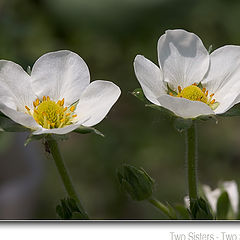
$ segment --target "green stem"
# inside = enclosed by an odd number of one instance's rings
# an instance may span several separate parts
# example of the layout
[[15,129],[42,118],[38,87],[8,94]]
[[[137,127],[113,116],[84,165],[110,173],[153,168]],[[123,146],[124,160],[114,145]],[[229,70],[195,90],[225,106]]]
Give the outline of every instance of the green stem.
[[63,159],[60,152],[57,141],[51,136],[49,134],[46,139],[50,152],[52,155],[59,173],[63,182],[65,188],[70,198],[74,199],[76,202],[83,216],[83,219],[89,219],[89,218],[86,212],[83,207],[81,202],[75,189],[74,188],[71,178],[66,167]]
[[163,204],[159,201],[153,197],[152,197],[148,199],[148,201],[162,212],[168,217],[171,219],[175,219],[174,218],[170,213],[168,208]]
[[192,204],[192,200],[196,200],[198,196],[197,191],[197,144],[196,123],[194,120],[192,126],[188,129],[186,131],[186,160],[187,164],[188,180],[188,191],[190,202],[190,204]]

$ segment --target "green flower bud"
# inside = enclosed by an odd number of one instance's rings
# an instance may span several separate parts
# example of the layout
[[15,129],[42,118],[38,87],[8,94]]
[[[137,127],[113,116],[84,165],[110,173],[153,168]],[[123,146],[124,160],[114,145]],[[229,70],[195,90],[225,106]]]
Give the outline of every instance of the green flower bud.
[[118,170],[117,175],[118,175],[118,179],[121,185],[122,189],[128,193],[132,198],[134,200],[140,201],[143,200],[147,199],[152,196],[154,180],[146,173],[144,169],[140,168],[139,170],[135,167],[128,165],[123,165],[122,170],[122,171]]

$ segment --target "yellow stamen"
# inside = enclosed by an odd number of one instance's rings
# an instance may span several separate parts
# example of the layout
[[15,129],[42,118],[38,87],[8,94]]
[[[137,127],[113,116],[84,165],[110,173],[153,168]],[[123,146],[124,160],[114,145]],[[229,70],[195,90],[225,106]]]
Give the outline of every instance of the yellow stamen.
[[206,88],[203,88],[202,91],[204,94],[206,90]]
[[74,117],[72,118],[77,117],[77,114],[71,116]]
[[210,96],[211,99],[214,95],[214,94],[213,92]]
[[210,104],[214,104],[215,103],[215,99],[213,99],[210,103]]
[[69,113],[67,113],[66,116],[67,117],[71,114]]
[[70,109],[71,113],[72,112],[75,110],[75,106],[72,106]]
[[206,98],[208,95],[208,89],[205,94]]
[[174,96],[172,92],[169,92],[170,97],[171,96]]
[[43,101],[46,101],[46,96],[43,96]]
[[67,109],[67,107],[66,107],[63,109],[64,113]]
[[180,94],[182,90],[180,86],[178,86],[178,91]]
[[30,108],[27,106],[24,107],[28,110],[26,111],[30,111]]
[[64,104],[64,97],[61,101],[60,105],[63,106]]
[[50,99],[49,95],[48,97],[47,95],[47,101],[51,100]]

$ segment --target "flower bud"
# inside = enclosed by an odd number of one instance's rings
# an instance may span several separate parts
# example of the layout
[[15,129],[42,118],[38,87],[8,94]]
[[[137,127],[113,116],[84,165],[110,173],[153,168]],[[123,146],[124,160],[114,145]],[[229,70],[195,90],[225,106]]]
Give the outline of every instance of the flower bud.
[[143,168],[138,169],[135,167],[128,165],[123,165],[122,171],[118,170],[117,175],[118,175],[118,179],[121,185],[122,189],[128,193],[132,198],[134,200],[140,201],[143,200],[147,199],[152,196],[154,180],[142,169]]

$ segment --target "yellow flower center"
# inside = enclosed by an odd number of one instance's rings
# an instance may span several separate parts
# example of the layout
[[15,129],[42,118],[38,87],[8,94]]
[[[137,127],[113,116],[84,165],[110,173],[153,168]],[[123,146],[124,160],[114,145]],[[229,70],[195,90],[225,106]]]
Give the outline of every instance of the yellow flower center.
[[33,117],[37,123],[43,127],[48,129],[57,128],[61,128],[67,125],[73,124],[74,118],[78,115],[74,114],[75,106],[73,105],[69,107],[64,107],[64,98],[56,103],[48,97],[44,96],[42,100],[36,99],[37,100],[33,102],[34,109],[32,111],[29,107],[25,106],[26,110],[27,108],[27,113]]
[[204,92],[198,87],[194,85],[191,85],[185,88],[181,91],[178,93],[177,97],[181,97],[194,101],[200,101],[206,103],[207,103],[208,100]]
[[215,110],[218,107],[219,103],[214,100],[216,99],[213,99],[214,93],[213,93],[208,96],[208,89],[206,92],[206,88],[199,88],[195,82],[193,85],[188,86],[183,89],[179,86],[178,87],[178,93],[173,91],[170,88],[169,91],[169,95],[182,98],[185,98],[192,101],[200,101],[208,105],[211,109]]

